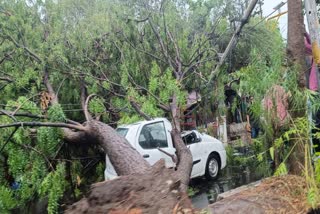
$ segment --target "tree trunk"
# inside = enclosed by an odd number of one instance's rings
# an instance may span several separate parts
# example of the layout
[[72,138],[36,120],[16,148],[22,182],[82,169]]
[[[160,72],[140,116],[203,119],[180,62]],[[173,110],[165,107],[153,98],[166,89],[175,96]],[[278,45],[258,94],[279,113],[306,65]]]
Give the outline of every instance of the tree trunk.
[[92,120],[87,122],[88,129],[87,134],[90,138],[94,139],[92,141],[97,143],[102,146],[105,152],[108,156],[112,164],[118,175],[129,175],[135,173],[143,173],[147,171],[150,167],[149,163],[145,160],[137,150],[131,146],[129,142],[123,137],[117,134],[115,130],[106,124],[103,123],[96,120]]
[[152,168],[139,153],[129,144],[125,138],[117,134],[115,130],[107,125],[96,120],[88,120],[85,127],[86,139],[101,145],[108,156],[117,173],[120,177],[116,179],[99,183],[93,185],[90,194],[85,198],[71,206],[66,213],[160,213],[171,213],[175,210],[181,213],[192,213],[192,205],[186,193],[190,177],[192,166],[192,157],[188,148],[184,144],[179,133],[175,128],[172,132],[173,141],[177,151],[177,156],[179,159],[176,169],[167,169],[164,164],[164,160],[158,161]]
[[177,96],[174,92],[174,95],[172,97],[172,101],[170,105],[170,109],[172,114],[173,121],[173,125],[175,129],[179,132],[181,132],[180,115],[181,117],[180,113],[181,115],[180,111],[177,98]]
[[121,214],[126,213],[130,214],[151,213],[149,214],[158,213],[193,213],[192,206],[187,194],[179,189],[180,181],[175,170],[166,168],[163,159],[154,165],[150,170],[144,173],[137,173],[126,176],[122,176],[114,180],[98,183],[93,185],[89,196],[72,205],[66,212],[68,214],[91,213],[100,213]]
[[[295,72],[295,69],[298,69],[298,85],[300,90],[304,90],[306,86],[306,79],[305,75],[306,69],[305,56],[304,33],[305,32],[303,19],[302,8],[302,0],[289,0],[288,3],[288,46],[287,50],[289,62],[290,62],[292,67],[290,72]],[[289,172],[297,175],[301,175],[303,171],[302,167],[305,159],[304,154],[304,146],[302,142],[298,142],[293,152],[290,156],[289,161]],[[305,116],[305,108],[298,110],[294,111],[292,115],[294,118],[303,117]]]
[[181,182],[181,191],[183,192],[187,192],[189,182],[191,174],[192,168],[192,163],[193,163],[191,151],[186,147],[182,139],[180,134],[182,134],[176,129],[175,128],[172,132],[172,137],[174,145],[177,151],[177,157],[179,157],[177,165],[177,172]]
[[305,75],[306,69],[305,57],[304,34],[305,31],[302,10],[302,0],[289,0],[288,3],[288,45],[287,50],[289,61],[295,64],[299,70],[298,77],[299,77],[298,81],[299,87],[303,90],[306,86],[306,79]]

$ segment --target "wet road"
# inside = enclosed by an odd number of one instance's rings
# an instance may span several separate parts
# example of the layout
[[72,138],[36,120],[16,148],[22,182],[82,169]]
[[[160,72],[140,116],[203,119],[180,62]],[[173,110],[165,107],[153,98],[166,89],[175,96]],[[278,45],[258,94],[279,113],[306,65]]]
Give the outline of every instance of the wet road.
[[244,185],[245,185],[258,180],[262,178],[256,176],[250,171],[248,167],[228,167],[221,171],[219,178],[215,181],[208,181],[204,178],[199,178],[191,180],[190,186],[193,190],[194,194],[191,198],[193,204],[195,208],[202,209],[206,207],[210,204],[215,202],[219,194],[238,187]]

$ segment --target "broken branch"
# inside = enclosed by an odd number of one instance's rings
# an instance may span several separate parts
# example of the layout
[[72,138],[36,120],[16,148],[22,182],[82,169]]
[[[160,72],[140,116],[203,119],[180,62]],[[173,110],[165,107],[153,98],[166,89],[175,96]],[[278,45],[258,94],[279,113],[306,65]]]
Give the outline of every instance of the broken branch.
[[13,136],[18,129],[18,127],[15,128],[15,129],[10,135],[0,150],[0,154],[1,154],[3,150]]
[[142,111],[141,112],[141,107],[131,98],[129,98],[131,106],[134,108],[137,113],[145,119],[147,120],[151,120],[152,118],[148,115]]
[[85,116],[86,120],[88,121],[93,119],[88,110],[88,106],[90,99],[91,99],[96,96],[97,96],[96,94],[92,94],[88,96],[85,102],[84,109],[83,109]]
[[0,130],[1,128],[16,127],[53,127],[57,127],[73,129],[80,131],[86,131],[85,127],[81,125],[76,125],[64,123],[43,122],[14,122],[16,123],[5,124],[1,124],[0,126]]
[[172,160],[176,165],[178,161],[176,156],[167,152],[164,150],[158,147],[157,149],[161,152],[167,155],[167,156],[171,157]]

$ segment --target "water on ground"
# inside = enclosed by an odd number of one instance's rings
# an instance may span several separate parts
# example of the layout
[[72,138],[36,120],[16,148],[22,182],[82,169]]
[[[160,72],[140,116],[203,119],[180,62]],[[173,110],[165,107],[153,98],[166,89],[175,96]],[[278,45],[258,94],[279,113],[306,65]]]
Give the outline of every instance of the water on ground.
[[240,186],[245,185],[258,180],[262,178],[257,176],[249,170],[249,167],[241,166],[237,167],[229,166],[221,171],[219,178],[215,181],[209,181],[204,178],[198,178],[191,180],[190,185],[191,191],[193,195],[191,198],[193,203],[194,207],[198,209],[202,209],[206,207],[210,204],[215,202],[219,194],[236,188]]

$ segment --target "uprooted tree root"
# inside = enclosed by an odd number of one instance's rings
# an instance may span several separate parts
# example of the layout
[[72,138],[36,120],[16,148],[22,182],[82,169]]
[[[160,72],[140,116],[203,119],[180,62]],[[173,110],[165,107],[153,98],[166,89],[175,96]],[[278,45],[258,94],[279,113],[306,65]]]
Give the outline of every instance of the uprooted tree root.
[[304,178],[302,177],[291,175],[287,175],[285,176],[268,178],[262,181],[258,186],[252,187],[221,200],[210,206],[210,211],[215,214],[222,213],[253,213],[257,214],[260,213],[290,213],[294,214],[303,213],[307,213],[311,210],[310,206],[307,202],[307,186]]
[[146,174],[134,174],[126,176],[122,176],[116,179],[98,183],[93,185],[88,197],[87,197],[72,205],[66,212],[68,214],[91,213],[106,213],[115,214],[126,213],[130,214],[151,213],[161,213],[165,214],[169,213],[178,214],[189,214],[194,213],[191,203],[186,193],[180,191],[180,180],[177,178],[175,169],[167,169],[164,164],[164,161],[159,161]]
[[[131,214],[154,213],[160,213],[185,214],[200,213],[193,209],[190,201],[187,195],[179,190],[180,182],[175,175],[175,170],[165,168],[163,160],[152,167],[150,171],[145,174],[134,174],[120,177],[116,179],[100,183],[93,185],[88,197],[72,205],[66,212],[67,214],[90,213]],[[291,214],[307,213],[311,211],[310,205],[307,202],[307,186],[304,178],[298,176],[289,175],[285,176],[268,178],[262,181],[259,185],[249,187],[242,191],[234,194],[215,203],[209,206],[206,213],[220,214],[253,213],[257,214],[262,213],[272,214],[287,213]]]

